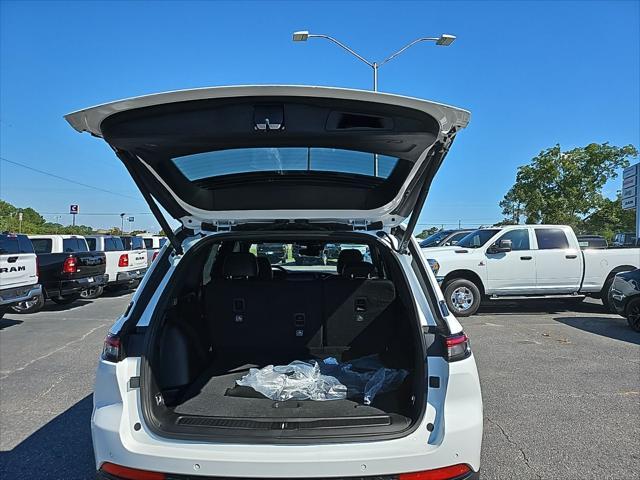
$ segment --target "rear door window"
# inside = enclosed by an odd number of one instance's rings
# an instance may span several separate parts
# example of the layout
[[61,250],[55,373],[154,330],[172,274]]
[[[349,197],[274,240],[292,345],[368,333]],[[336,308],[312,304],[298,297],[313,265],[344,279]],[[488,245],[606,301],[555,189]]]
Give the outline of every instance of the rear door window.
[[146,249],[152,249],[153,247],[153,240],[151,239],[146,238],[142,240],[144,240],[144,244]]
[[52,249],[52,240],[44,238],[39,238],[35,239],[31,239],[31,243],[36,254],[51,253]]
[[565,249],[569,248],[569,244],[566,235],[563,230],[550,228],[546,229],[535,229],[536,238],[538,245],[538,249],[542,250],[561,249]]

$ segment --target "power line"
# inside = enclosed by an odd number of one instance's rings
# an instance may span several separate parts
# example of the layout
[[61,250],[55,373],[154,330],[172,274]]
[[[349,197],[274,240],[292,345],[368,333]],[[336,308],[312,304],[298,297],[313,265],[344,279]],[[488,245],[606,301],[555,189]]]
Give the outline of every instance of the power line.
[[38,169],[15,161],[0,157],[0,160],[35,172],[65,181],[76,184],[77,185],[118,196],[129,198],[130,199],[139,200],[141,199],[125,194],[116,192],[106,189],[87,184],[55,174]]
[[[123,212],[117,213],[109,213],[99,212],[81,213],[83,212],[76,214],[79,216],[85,215],[96,216],[113,216],[111,215],[120,216]],[[42,215],[68,215],[70,212],[38,212]],[[125,212],[126,216],[143,215],[152,215],[152,212],[140,212],[136,213],[134,212],[128,213],[130,212]]]

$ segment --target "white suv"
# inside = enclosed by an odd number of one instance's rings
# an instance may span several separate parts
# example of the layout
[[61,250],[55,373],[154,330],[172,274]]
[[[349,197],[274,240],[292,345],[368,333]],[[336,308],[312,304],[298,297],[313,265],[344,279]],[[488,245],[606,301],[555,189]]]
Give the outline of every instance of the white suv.
[[[74,128],[104,139],[115,151],[135,181],[170,241],[152,265],[127,309],[107,334],[97,372],[91,424],[98,478],[291,478],[476,479],[479,475],[483,419],[479,379],[469,340],[447,306],[412,234],[431,183],[457,132],[468,124],[469,112],[431,102],[388,94],[319,87],[260,86],[211,88],[153,95],[107,104],[70,114],[66,118]],[[290,255],[277,266],[254,254],[262,243],[282,243],[303,255],[316,256],[329,244],[340,246],[340,256],[324,265],[297,266]],[[183,225],[173,233],[159,206]]]

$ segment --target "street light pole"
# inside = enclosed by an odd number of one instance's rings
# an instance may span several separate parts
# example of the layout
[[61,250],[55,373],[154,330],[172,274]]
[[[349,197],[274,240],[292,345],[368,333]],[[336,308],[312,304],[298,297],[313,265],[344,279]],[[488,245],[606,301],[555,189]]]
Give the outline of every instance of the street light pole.
[[[354,56],[373,69],[373,91],[378,92],[378,74],[379,68],[395,58],[414,45],[426,41],[435,42],[437,46],[449,46],[455,41],[456,36],[448,34],[443,34],[438,37],[420,37],[407,44],[389,56],[381,62],[371,62],[343,43],[328,35],[322,34],[312,34],[307,31],[297,31],[293,33],[293,42],[304,42],[311,38],[321,38],[332,42]],[[378,177],[378,155],[374,153],[374,176]]]

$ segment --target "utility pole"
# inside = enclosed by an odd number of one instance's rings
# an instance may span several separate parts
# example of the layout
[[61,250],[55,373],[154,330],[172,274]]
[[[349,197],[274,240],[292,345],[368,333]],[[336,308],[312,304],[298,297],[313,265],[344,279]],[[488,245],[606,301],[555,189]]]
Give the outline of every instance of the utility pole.
[[124,233],[124,221],[125,213],[121,213],[120,215],[121,219],[121,233]]

